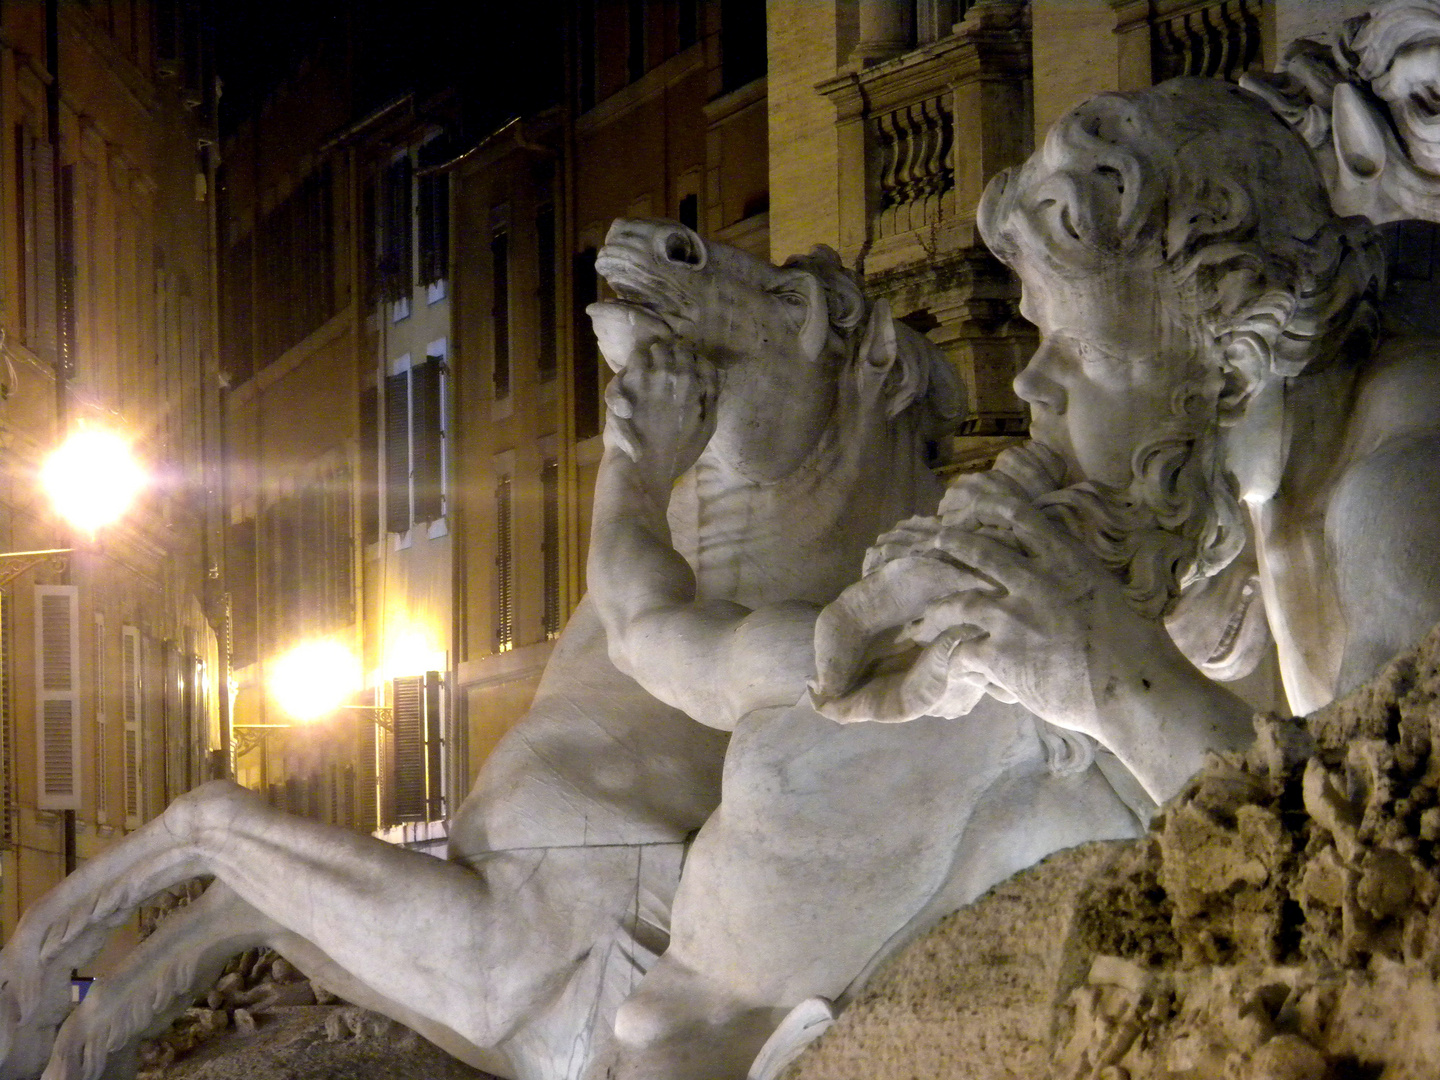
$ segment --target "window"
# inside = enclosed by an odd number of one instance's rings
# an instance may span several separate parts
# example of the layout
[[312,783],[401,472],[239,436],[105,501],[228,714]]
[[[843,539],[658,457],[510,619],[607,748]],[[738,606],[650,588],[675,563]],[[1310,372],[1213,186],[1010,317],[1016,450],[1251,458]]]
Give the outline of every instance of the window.
[[577,84],[578,106],[580,112],[588,111],[596,104],[596,17],[595,0],[578,0],[576,13],[577,39],[576,47],[578,60]]
[[408,301],[414,278],[412,258],[412,165],[407,153],[394,160],[383,174],[378,218],[377,257],[377,284],[381,299],[392,302]]
[[556,255],[554,206],[549,203],[538,208],[535,219],[537,260],[538,353],[537,358],[538,376],[543,381],[554,379],[557,369],[556,316]]
[[12,850],[16,842],[15,834],[17,803],[16,743],[12,667],[13,647],[13,614],[11,593],[0,591],[0,816],[0,847]]
[[95,738],[94,756],[95,764],[95,810],[97,823],[104,825],[109,823],[109,807],[107,777],[107,766],[110,760],[108,746],[108,721],[106,703],[106,693],[109,687],[105,657],[107,641],[104,614],[96,611],[93,615],[94,728]]
[[598,349],[592,325],[585,308],[598,299],[598,282],[595,269],[596,249],[589,247],[574,257],[572,271],[574,366],[575,438],[584,440],[600,433],[600,378]]
[[[60,169],[57,260],[59,271],[56,290],[56,299],[59,318],[57,355],[61,372],[67,377],[75,375],[77,351],[76,332],[76,311],[77,257],[75,227],[75,165],[67,164]],[[97,252],[94,212],[95,201],[93,191],[88,202],[91,218],[88,239],[91,258],[91,288],[95,291],[98,268],[95,264]],[[91,315],[93,319],[98,313],[98,307],[92,299]]]
[[699,37],[699,8],[700,0],[679,0],[678,23],[678,36],[680,49],[685,49],[696,43]]
[[[312,171],[286,198],[261,218],[255,232],[256,261],[255,288],[258,365],[268,364],[325,323],[338,309],[338,296],[335,287],[335,236],[332,200],[333,181],[328,163]],[[243,299],[234,296],[233,302],[244,308]]]
[[693,192],[682,197],[678,206],[678,218],[680,223],[693,230],[698,230],[699,225],[698,202],[698,195]]
[[[449,174],[444,172],[423,174],[419,179],[417,193],[419,286],[429,286],[448,278],[449,202]],[[441,136],[429,141],[420,149],[418,157],[421,168],[442,164],[448,158],[448,141]]]
[[433,671],[421,676],[396,677],[393,681],[392,739],[394,808],[393,819],[397,822],[411,822],[442,819],[445,811],[442,790],[441,694],[439,673]]
[[385,519],[387,532],[406,534],[413,525],[442,520],[446,512],[445,341],[432,342],[422,363],[412,365],[407,354],[394,366],[398,369],[385,380]]
[[368,546],[380,540],[380,437],[379,432],[380,414],[379,387],[371,386],[361,391],[359,423],[359,461],[360,473],[359,496],[361,500],[360,523],[362,544]]
[[501,227],[494,232],[491,243],[493,358],[492,376],[495,399],[503,399],[509,395],[511,385],[509,283],[509,240],[507,231]]
[[53,150],[47,141],[33,137],[23,124],[15,127],[19,230],[23,261],[22,302],[26,344],[36,355],[52,360],[56,357],[55,187]]
[[495,495],[495,521],[496,615],[495,630],[496,652],[510,651],[515,646],[515,606],[512,537],[512,480],[506,475],[498,483]]
[[[350,467],[345,462],[328,462],[311,469],[292,492],[275,499],[262,511],[260,527],[264,538],[265,626],[269,638],[283,644],[303,635],[328,633],[354,622]],[[235,539],[243,543],[242,532]]]
[[45,810],[80,809],[80,726],[79,703],[80,679],[78,588],[74,586],[35,586],[36,696],[37,742],[39,746],[37,806]]
[[136,626],[122,626],[121,649],[121,675],[123,735],[123,792],[125,827],[129,829],[137,828],[141,824],[144,810],[142,789],[144,756],[143,749],[143,684],[139,630]]
[[257,659],[258,643],[257,609],[256,522],[252,516],[228,525],[226,536],[226,573],[231,606],[231,662],[236,668],[245,667]]
[[627,0],[628,30],[627,74],[629,81],[633,82],[641,78],[647,70],[646,39],[647,24],[646,15],[646,0]]
[[766,8],[764,0],[721,0],[721,63],[723,92],[735,90],[766,74],[767,57]]
[[541,466],[542,517],[542,587],[543,595],[542,628],[548,641],[558,636],[561,621],[560,540],[559,515],[559,475],[558,460],[548,457]]

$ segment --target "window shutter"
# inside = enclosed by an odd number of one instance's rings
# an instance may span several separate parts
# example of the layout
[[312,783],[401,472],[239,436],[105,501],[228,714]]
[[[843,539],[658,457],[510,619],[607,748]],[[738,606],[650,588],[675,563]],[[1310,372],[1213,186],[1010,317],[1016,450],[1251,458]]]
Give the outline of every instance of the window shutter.
[[379,465],[379,429],[380,419],[378,387],[368,387],[361,391],[359,425],[360,472],[361,477],[357,492],[361,500],[360,518],[362,543],[368,546],[380,540],[379,494],[380,490]]
[[542,586],[543,598],[542,627],[547,639],[554,639],[560,631],[560,591],[559,473],[558,460],[551,458],[542,462],[541,475],[542,507]]
[[537,284],[536,295],[538,322],[537,366],[540,379],[546,381],[555,377],[558,359],[556,335],[556,270],[555,214],[553,205],[547,204],[537,210],[535,219],[537,264],[536,269]]
[[424,363],[411,369],[412,410],[414,419],[413,450],[414,517],[417,523],[438,520],[443,514],[442,438],[443,434],[442,399],[441,387],[443,359],[429,356]]
[[57,272],[55,222],[55,184],[53,148],[45,140],[35,140],[32,144],[33,178],[35,194],[34,205],[34,238],[36,257],[36,283],[33,335],[29,343],[36,354],[52,362],[56,360],[57,328]]
[[442,777],[443,759],[442,748],[443,744],[441,700],[441,679],[439,671],[427,671],[424,678],[424,694],[427,812],[427,820],[441,820],[445,814]]
[[394,819],[399,822],[426,820],[425,688],[422,676],[406,676],[393,679],[393,700],[392,723],[393,735]]
[[601,394],[598,347],[592,322],[585,308],[598,299],[599,290],[595,267],[596,249],[588,248],[572,258],[572,304],[573,390],[576,439],[584,439],[600,434]]
[[56,298],[58,318],[57,358],[61,370],[66,377],[74,376],[76,364],[76,269],[75,216],[75,165],[63,165],[60,170],[57,260],[57,285]]
[[379,771],[377,767],[380,746],[378,736],[379,728],[372,720],[361,725],[358,779],[356,798],[356,824],[360,831],[372,833],[380,827],[379,816]]
[[78,590],[76,586],[35,586],[37,661],[37,706],[39,765],[37,806],[45,810],[76,810],[80,808],[79,656]]
[[3,766],[0,791],[0,846],[8,850],[15,847],[18,804],[16,765],[16,737],[12,669],[14,618],[11,595],[0,591],[0,762]]
[[109,810],[107,776],[107,766],[109,759],[108,718],[106,708],[106,694],[108,687],[105,659],[106,633],[104,614],[97,612],[94,616],[94,662],[95,712],[95,806],[97,823],[102,825],[109,824]]
[[121,649],[121,673],[123,732],[123,786],[125,822],[126,828],[138,828],[142,821],[142,769],[143,763],[141,645],[138,627],[122,626]]
[[386,471],[386,532],[403,533],[410,528],[410,449],[409,438],[410,394],[409,371],[386,377],[385,385],[386,440],[385,445]]
[[492,380],[495,399],[503,399],[509,395],[511,382],[509,270],[509,247],[508,234],[503,230],[497,230],[493,235],[491,243],[493,350]]
[[513,648],[515,639],[515,611],[513,554],[511,538],[512,506],[512,480],[506,476],[498,483],[495,500],[496,625],[496,652],[505,652]]

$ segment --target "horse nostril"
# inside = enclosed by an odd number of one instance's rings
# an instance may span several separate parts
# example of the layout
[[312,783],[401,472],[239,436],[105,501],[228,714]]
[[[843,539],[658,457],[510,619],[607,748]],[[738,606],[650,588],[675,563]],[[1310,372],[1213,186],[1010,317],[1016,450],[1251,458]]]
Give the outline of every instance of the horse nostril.
[[664,237],[663,252],[665,257],[669,262],[682,264],[697,268],[705,263],[705,251],[699,237],[688,229],[673,229]]

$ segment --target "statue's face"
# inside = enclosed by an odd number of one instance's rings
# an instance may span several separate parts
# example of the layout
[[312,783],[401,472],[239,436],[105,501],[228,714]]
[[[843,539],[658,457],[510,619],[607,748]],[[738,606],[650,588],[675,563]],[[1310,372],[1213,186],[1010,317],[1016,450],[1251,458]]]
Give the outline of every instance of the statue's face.
[[1383,95],[1387,100],[1406,146],[1417,165],[1432,173],[1440,173],[1440,43],[1427,43],[1406,49],[1396,55],[1383,81]]
[[1067,484],[1090,480],[1122,488],[1131,482],[1134,450],[1155,441],[1157,430],[1173,419],[1177,396],[1196,372],[1190,342],[1163,310],[1153,274],[1131,271],[1072,278],[1021,266],[1022,312],[1040,329],[1041,345],[1013,383],[1017,394],[1031,406],[1031,438],[1059,453],[1068,466]]

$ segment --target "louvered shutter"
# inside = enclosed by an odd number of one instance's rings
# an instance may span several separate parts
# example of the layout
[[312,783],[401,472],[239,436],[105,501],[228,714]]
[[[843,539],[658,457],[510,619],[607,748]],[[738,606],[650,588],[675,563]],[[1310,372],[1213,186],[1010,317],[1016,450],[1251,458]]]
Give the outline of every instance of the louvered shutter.
[[424,701],[426,768],[426,808],[427,820],[435,821],[444,818],[442,771],[443,766],[442,743],[441,679],[438,671],[427,671],[424,680]]
[[360,459],[360,481],[357,488],[361,504],[360,514],[362,543],[368,545],[377,542],[380,538],[379,494],[380,490],[379,465],[379,393],[377,387],[368,387],[362,391],[360,400],[359,433]]
[[78,587],[74,586],[35,586],[35,597],[37,677],[37,744],[39,748],[37,804],[43,810],[75,810],[80,808],[80,761]]
[[392,712],[394,819],[400,822],[426,820],[426,773],[424,696],[424,679],[420,676],[406,676],[393,679],[393,708]]
[[358,788],[356,799],[356,823],[362,832],[372,833],[380,827],[379,816],[379,771],[377,765],[380,750],[378,734],[379,728],[372,720],[361,725]]
[[33,176],[35,196],[34,203],[34,236],[36,259],[36,286],[33,337],[29,344],[35,353],[52,362],[57,360],[57,303],[58,263],[56,257],[55,210],[55,178],[53,149],[47,141],[37,140],[32,143]]
[[442,445],[443,429],[441,379],[443,361],[438,357],[428,357],[424,363],[411,369],[412,412],[414,421],[412,466],[414,493],[414,519],[417,523],[437,520],[443,513]]
[[95,752],[95,799],[96,819],[98,824],[105,825],[109,823],[109,808],[107,778],[107,766],[110,760],[109,753],[108,720],[106,705],[106,696],[108,689],[105,659],[106,633],[104,614],[96,612],[94,616]]
[[542,509],[542,628],[548,640],[558,636],[561,621],[560,540],[559,511],[559,472],[557,459],[549,458],[542,463],[541,474]]
[[386,462],[386,532],[403,533],[410,528],[410,455],[409,434],[410,400],[409,371],[386,377],[385,384],[386,440],[384,449]]
[[142,785],[143,781],[142,674],[141,642],[138,628],[127,625],[122,627],[121,644],[121,677],[123,732],[123,787],[125,822],[126,828],[138,828],[142,821],[143,808]]
[[508,651],[514,647],[515,627],[514,570],[511,535],[512,513],[512,500],[511,479],[505,476],[498,484],[496,494],[495,524],[496,602],[496,652]]

